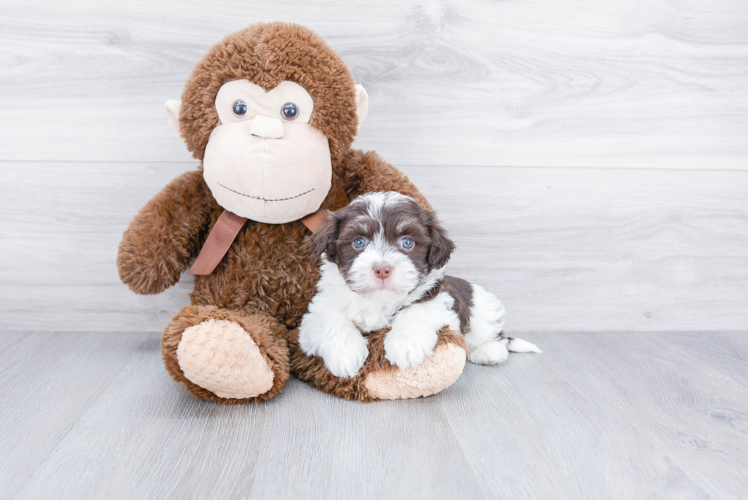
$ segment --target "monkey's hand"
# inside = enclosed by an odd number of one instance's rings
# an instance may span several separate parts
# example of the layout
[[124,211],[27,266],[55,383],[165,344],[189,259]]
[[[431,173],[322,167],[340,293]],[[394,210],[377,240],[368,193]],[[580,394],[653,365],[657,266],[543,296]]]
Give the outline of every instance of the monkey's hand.
[[175,284],[179,279],[180,275],[188,266],[199,250],[199,239],[201,232],[209,225],[211,209],[214,203],[202,178],[202,172],[196,170],[181,175],[174,180],[144,206],[130,224],[119,246],[117,261],[120,278],[133,292],[140,294],[156,294]]

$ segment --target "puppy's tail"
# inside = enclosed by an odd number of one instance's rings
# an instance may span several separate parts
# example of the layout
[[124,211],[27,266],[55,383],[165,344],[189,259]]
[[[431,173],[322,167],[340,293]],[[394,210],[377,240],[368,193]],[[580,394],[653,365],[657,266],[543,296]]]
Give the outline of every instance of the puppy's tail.
[[536,345],[522,339],[508,337],[504,337],[507,341],[507,350],[511,352],[522,353],[532,352],[535,353],[542,353],[542,350],[537,347]]

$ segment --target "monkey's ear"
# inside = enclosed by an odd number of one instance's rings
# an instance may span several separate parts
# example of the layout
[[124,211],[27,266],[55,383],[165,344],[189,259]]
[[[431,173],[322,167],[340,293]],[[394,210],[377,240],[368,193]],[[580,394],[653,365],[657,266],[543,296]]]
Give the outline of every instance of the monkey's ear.
[[362,85],[359,84],[355,85],[357,110],[356,110],[358,121],[358,128],[359,130],[368,113],[369,103],[368,94]]
[[181,137],[180,131],[179,120],[181,105],[181,101],[171,100],[167,100],[164,105],[167,117],[167,121],[170,126],[175,132],[177,136]]

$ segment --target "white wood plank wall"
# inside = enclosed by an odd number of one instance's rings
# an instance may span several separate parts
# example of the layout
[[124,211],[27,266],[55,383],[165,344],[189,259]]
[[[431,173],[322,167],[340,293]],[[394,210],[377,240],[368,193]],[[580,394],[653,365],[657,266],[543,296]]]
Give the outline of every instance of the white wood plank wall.
[[302,23],[319,32],[341,54],[371,96],[371,111],[354,146],[377,151],[408,174],[431,199],[459,245],[451,271],[484,284],[506,302],[511,331],[745,330],[748,320],[748,3],[743,0],[653,1],[491,1],[485,0],[348,2],[344,1],[99,1],[5,0],[0,6],[0,310],[6,330],[159,331],[188,299],[190,278],[158,297],[137,297],[118,281],[114,258],[119,237],[136,210],[172,178],[197,165],[164,122],[162,101],[180,96],[182,85],[200,55],[222,36],[257,21],[286,20]]

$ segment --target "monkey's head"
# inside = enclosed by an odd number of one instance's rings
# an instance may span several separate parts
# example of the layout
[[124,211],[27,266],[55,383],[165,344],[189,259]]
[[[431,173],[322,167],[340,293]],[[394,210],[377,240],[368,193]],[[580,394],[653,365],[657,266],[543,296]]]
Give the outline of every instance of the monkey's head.
[[230,35],[210,49],[198,63],[186,84],[181,101],[167,101],[166,109],[169,122],[183,138],[195,158],[202,161],[205,180],[217,202],[225,209],[252,220],[268,223],[286,223],[317,211],[331,187],[332,167],[342,160],[368,110],[368,97],[362,86],[356,85],[350,72],[341,59],[318,35],[300,25],[281,23],[262,23]]

